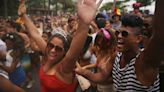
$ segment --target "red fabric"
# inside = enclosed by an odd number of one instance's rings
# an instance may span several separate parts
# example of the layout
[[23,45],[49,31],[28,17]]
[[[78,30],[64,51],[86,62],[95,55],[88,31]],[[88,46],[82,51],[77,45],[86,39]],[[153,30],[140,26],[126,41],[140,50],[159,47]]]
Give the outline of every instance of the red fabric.
[[71,84],[67,84],[58,79],[55,75],[48,75],[44,74],[43,67],[40,69],[40,76],[41,88],[41,92],[75,92],[76,84],[76,82],[74,82]]

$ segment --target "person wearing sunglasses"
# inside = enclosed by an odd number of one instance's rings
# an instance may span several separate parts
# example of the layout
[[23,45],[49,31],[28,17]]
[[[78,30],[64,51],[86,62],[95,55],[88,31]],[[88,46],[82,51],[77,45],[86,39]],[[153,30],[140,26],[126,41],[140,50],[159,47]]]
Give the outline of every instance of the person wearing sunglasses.
[[122,21],[122,25],[120,29],[115,33],[117,37],[117,50],[118,52],[114,62],[113,67],[112,74],[114,83],[114,87],[117,92],[159,92],[159,67],[161,60],[162,62],[163,52],[164,38],[163,34],[164,34],[163,28],[164,30],[163,22],[163,18],[164,14],[162,10],[164,7],[161,3],[164,3],[162,0],[157,0],[156,3],[155,22],[153,26],[154,28],[152,36],[143,51],[140,51],[140,48],[138,47],[139,43],[143,40],[142,36],[142,32],[143,20],[139,17],[136,15],[127,15],[123,16]]
[[[10,74],[6,71],[6,67],[5,69],[4,66],[6,66],[5,64],[7,60],[6,56],[7,54],[7,47],[5,42],[1,39],[0,39],[0,92],[26,92],[21,88],[17,86],[19,85],[16,85],[13,83],[12,82],[10,79]],[[1,66],[3,66],[2,68]]]
[[[110,31],[103,28],[101,28],[97,34],[95,40],[94,47],[95,45],[97,49],[96,52],[97,59],[96,64],[89,65],[85,66],[81,68],[82,67],[78,67],[76,70],[77,73],[87,78],[91,81],[95,83],[97,83],[97,88],[98,92],[114,92],[113,87],[113,83],[111,73],[112,75],[112,61],[114,60],[116,44],[116,38],[113,32],[114,31]],[[98,71],[96,73],[92,73],[92,72],[93,71],[87,70],[91,68],[96,68]],[[107,75],[110,73],[110,75],[108,76],[104,76]],[[89,68],[88,69],[84,68],[85,67]],[[104,79],[107,77],[107,78],[105,81]]]
[[[8,73],[4,70],[5,69],[0,68],[0,92],[25,92],[23,89],[13,84],[9,79]],[[6,60],[6,54],[7,50],[6,45],[0,38],[0,65],[4,65],[4,63]]]
[[[93,19],[100,4],[101,4],[102,0],[78,0],[77,5],[77,14],[79,18],[79,20],[77,32],[75,36],[73,38],[71,44],[70,42],[67,35],[64,33],[60,32],[54,33],[54,35],[49,39],[48,43],[45,42],[41,36],[42,35],[38,35],[37,29],[25,13],[26,13],[26,10],[25,5],[23,2],[20,6],[18,10],[18,14],[22,17],[25,22],[25,26],[28,28],[28,32],[31,37],[36,43],[44,55],[43,62],[43,63],[40,69],[40,76],[41,88],[41,92],[74,92],[76,87],[76,82],[74,74],[74,70],[76,62],[77,59],[82,49],[84,44],[87,37],[87,34],[89,29],[89,25],[90,23]],[[98,1],[98,3],[95,2]],[[88,13],[83,13],[86,12]]]
[[5,34],[2,38],[4,42],[5,42],[7,47],[6,60],[4,63],[4,65],[0,65],[0,69],[1,68],[8,72],[9,73],[9,77],[10,81],[16,85],[21,86],[23,86],[24,82],[25,84],[26,75],[25,77],[25,72],[20,62],[21,55],[23,54],[25,50],[24,41],[19,34],[18,34],[14,32],[10,32],[10,33]]

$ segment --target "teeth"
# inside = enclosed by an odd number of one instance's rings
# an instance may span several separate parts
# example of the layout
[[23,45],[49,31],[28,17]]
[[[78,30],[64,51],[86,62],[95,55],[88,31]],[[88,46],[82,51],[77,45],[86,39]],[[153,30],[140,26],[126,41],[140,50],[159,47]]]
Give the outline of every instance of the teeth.
[[123,41],[116,41],[119,43],[123,43]]
[[122,42],[116,42],[119,44],[125,44]]
[[117,43],[122,44],[124,43],[123,40],[118,40]]

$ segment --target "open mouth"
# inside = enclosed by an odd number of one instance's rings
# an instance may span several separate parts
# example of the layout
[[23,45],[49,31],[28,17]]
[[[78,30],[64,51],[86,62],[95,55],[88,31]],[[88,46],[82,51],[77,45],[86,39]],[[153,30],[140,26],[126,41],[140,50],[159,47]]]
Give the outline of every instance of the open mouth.
[[123,48],[124,44],[124,42],[120,40],[118,40],[117,43],[117,47],[119,48]]
[[118,39],[117,44],[122,45],[124,44],[124,41],[123,40],[119,40]]

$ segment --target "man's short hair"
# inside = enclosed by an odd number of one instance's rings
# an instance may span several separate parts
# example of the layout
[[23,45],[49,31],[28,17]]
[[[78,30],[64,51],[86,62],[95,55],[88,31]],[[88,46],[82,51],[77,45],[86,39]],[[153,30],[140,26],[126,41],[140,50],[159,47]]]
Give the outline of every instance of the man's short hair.
[[123,27],[124,26],[135,27],[141,27],[142,29],[143,23],[143,19],[140,17],[136,15],[132,15],[129,14],[125,15],[124,15],[121,20],[122,22]]

